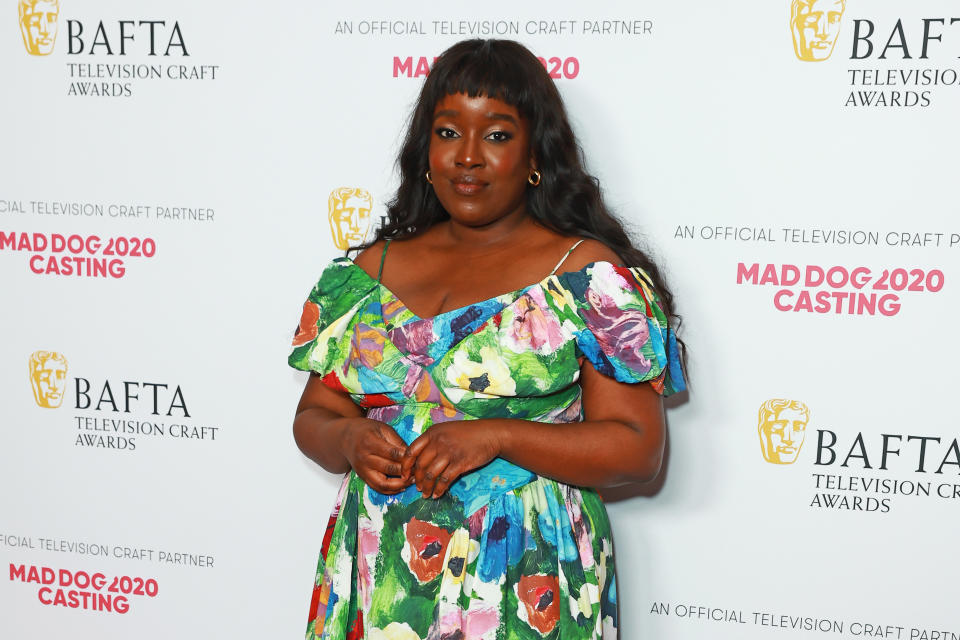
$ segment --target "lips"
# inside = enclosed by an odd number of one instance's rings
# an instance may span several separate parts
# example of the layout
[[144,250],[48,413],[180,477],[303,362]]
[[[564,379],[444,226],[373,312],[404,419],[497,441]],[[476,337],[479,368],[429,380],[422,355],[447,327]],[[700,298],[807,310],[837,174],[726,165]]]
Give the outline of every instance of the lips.
[[463,175],[451,179],[451,183],[455,192],[462,195],[475,195],[484,189],[489,184],[473,176]]

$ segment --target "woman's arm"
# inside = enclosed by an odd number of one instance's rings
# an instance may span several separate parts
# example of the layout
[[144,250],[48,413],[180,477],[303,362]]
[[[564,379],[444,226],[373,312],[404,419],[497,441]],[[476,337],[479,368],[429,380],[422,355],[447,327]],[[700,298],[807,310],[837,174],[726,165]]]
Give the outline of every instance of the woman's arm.
[[665,441],[665,427],[661,396],[648,383],[632,384],[620,383],[597,372],[588,361],[581,368],[581,379],[584,422],[563,424],[542,423],[515,419],[486,419],[435,424],[411,444],[403,461],[402,476],[411,475],[424,495],[438,497],[461,475],[487,463],[495,457],[501,457],[538,474],[577,486],[604,487],[653,479],[660,469]]
[[[366,418],[363,410],[355,404],[347,393],[335,390],[324,384],[318,375],[310,374],[297,408],[293,426],[294,438],[301,451],[309,458],[331,473],[341,474],[353,469],[367,484],[380,493],[391,494],[404,490],[412,482],[408,476],[401,476],[401,460],[407,445],[393,429],[384,423]],[[358,255],[354,262],[369,273],[375,273],[384,243],[378,242]]]
[[345,473],[352,468],[367,484],[380,493],[391,494],[401,491],[411,484],[409,478],[401,473],[401,463],[406,444],[392,428],[385,424],[365,417],[361,408],[356,405],[347,394],[332,389],[323,383],[318,375],[312,374],[307,381],[296,412],[293,427],[295,441],[304,454],[331,473]]

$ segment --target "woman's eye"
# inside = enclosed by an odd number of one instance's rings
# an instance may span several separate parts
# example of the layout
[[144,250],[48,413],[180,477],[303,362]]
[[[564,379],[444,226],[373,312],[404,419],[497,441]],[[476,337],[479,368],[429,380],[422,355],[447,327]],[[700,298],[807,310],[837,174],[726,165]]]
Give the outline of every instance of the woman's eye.
[[513,136],[507,132],[499,131],[494,131],[488,135],[488,138],[496,142],[504,142],[511,139]]
[[457,137],[457,133],[451,129],[443,127],[439,127],[441,128],[437,128],[435,132],[438,137],[445,139],[449,139]]

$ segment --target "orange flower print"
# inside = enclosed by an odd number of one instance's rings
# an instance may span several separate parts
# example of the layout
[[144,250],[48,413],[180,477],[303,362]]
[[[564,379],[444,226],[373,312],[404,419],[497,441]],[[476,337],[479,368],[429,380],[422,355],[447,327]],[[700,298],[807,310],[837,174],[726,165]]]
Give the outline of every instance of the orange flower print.
[[425,583],[431,581],[441,573],[446,550],[451,534],[445,530],[430,523],[413,518],[406,525],[406,539],[410,554],[409,561],[409,567],[420,583]]
[[304,303],[303,310],[299,325],[296,330],[292,342],[292,346],[296,347],[304,345],[317,337],[318,333],[317,321],[319,320],[320,310],[317,304],[309,301]]
[[530,576],[521,576],[518,585],[518,598],[526,610],[527,620],[531,627],[545,635],[555,627],[559,619],[559,582],[557,576],[541,575],[534,575]]

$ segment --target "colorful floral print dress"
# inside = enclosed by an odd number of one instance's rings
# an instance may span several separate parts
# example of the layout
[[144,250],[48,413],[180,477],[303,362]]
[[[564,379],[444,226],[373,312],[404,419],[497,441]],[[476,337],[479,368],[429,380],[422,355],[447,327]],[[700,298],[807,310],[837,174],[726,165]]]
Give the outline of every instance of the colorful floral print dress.
[[[345,476],[323,540],[306,635],[308,639],[442,640],[616,639],[618,616],[610,526],[603,503],[594,490],[562,484],[497,458],[487,465],[460,477],[440,499],[424,499],[413,485],[397,496],[372,491],[353,471]],[[556,424],[582,420],[578,357],[586,357],[599,372],[623,382],[650,382],[665,395],[684,387],[675,340],[644,271],[601,262],[547,278],[524,289],[427,318],[416,317],[394,294],[345,257],[329,264],[306,302],[289,361],[293,367],[317,373],[331,388],[347,391],[368,417],[389,424],[408,443],[436,422],[485,418],[516,418]]]

